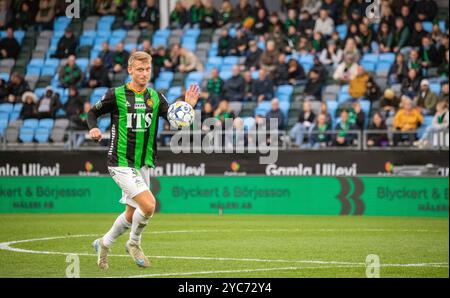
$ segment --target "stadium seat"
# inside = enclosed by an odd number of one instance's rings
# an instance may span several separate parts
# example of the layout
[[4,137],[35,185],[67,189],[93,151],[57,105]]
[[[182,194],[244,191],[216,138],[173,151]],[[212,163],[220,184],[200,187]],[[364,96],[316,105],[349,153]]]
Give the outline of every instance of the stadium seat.
[[57,67],[56,67],[49,65],[44,65],[41,70],[41,75],[44,76],[49,76],[53,77],[57,71]]
[[8,125],[8,114],[4,113],[0,113],[0,137],[3,137],[5,133],[6,129]]
[[256,108],[255,111],[255,115],[259,115],[266,116],[266,115],[271,109],[271,102],[269,101],[264,101],[260,103],[259,103]]
[[125,38],[127,35],[127,31],[123,29],[116,29],[118,30],[113,30],[112,33],[112,37],[118,38],[125,39]]
[[4,104],[0,104],[0,112],[8,113],[8,114],[13,112],[14,107],[13,104],[9,103],[2,103]]
[[39,143],[47,143],[49,140],[50,135],[51,131],[49,128],[37,128],[34,135],[34,139]]
[[431,32],[432,32],[433,23],[429,21],[424,21],[426,22],[422,22],[422,24],[424,31]]
[[172,104],[176,99],[182,95],[182,88],[179,86],[175,87],[172,87],[168,90],[167,97],[169,104]]
[[20,112],[13,112],[10,114],[9,121],[10,123],[19,119],[20,115]]
[[370,72],[375,72],[376,64],[376,63],[371,62],[367,61],[363,61],[360,63],[362,67],[363,67],[365,71]]
[[379,62],[383,62],[394,63],[396,58],[394,53],[383,53],[379,55],[379,59],[378,60]]
[[153,47],[158,48],[156,47],[162,46],[167,47],[168,45],[168,38],[164,36],[160,36],[154,35],[152,41],[152,43]]
[[230,79],[233,75],[231,70],[227,69],[224,69],[219,72],[219,76],[222,80],[226,80],[225,81]]
[[209,57],[207,63],[211,65],[215,65],[213,66],[220,69],[221,65],[222,67],[223,62],[223,58],[218,56],[214,56],[216,57]]
[[364,54],[361,60],[361,63],[366,62],[372,63],[374,64],[378,63],[379,59],[379,55],[375,54],[365,53],[367,54]]
[[41,73],[42,66],[35,65],[31,65],[31,64],[27,66],[26,75],[29,76],[34,76],[39,77]]
[[19,136],[19,140],[23,142],[24,143],[29,143],[33,142],[34,136],[35,128],[26,127],[22,127],[20,130]]
[[101,117],[103,118],[99,119],[98,124],[99,129],[103,132],[105,132],[109,129],[111,122],[111,121],[110,117]]
[[0,73],[0,79],[5,80],[3,81],[8,82],[9,80],[10,75],[7,73]]
[[196,81],[200,84],[204,77],[203,72],[191,72],[187,75],[186,80],[191,80]]
[[160,71],[158,78],[166,80],[168,80],[172,81],[174,76],[174,73],[169,71],[162,71],[161,73]]
[[54,120],[52,119],[41,119],[38,124],[38,128],[45,128],[50,129],[52,128],[54,124]]
[[226,65],[234,65],[239,63],[239,57],[235,56],[227,56],[223,58],[223,64]]
[[20,113],[22,109],[23,105],[22,103],[17,103],[14,105],[13,112],[18,112]]
[[344,40],[347,34],[348,27],[347,24],[341,24],[337,26],[336,25],[335,31],[336,29],[336,33],[337,31],[341,40]]
[[441,86],[439,83],[430,83],[430,90],[435,93],[438,94],[440,94]]
[[94,43],[94,37],[85,36],[81,36],[80,38],[79,47],[89,46],[92,47]]
[[247,117],[243,118],[244,125],[244,129],[249,130],[255,125],[255,119],[252,117]]
[[171,80],[167,80],[159,77],[159,78],[156,79],[155,82],[154,86],[156,90],[165,90],[169,89],[172,81]]
[[314,62],[314,55],[310,54],[305,54],[307,55],[301,55],[299,58],[299,63],[303,65],[304,64],[313,64]]

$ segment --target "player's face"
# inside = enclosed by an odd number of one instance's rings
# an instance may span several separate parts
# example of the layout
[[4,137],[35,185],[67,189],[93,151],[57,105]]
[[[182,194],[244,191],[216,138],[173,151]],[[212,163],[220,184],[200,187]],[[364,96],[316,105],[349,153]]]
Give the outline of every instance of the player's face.
[[129,67],[129,72],[132,77],[132,80],[137,84],[142,86],[147,84],[150,79],[151,73],[151,65],[149,62],[139,61],[135,61],[131,67]]

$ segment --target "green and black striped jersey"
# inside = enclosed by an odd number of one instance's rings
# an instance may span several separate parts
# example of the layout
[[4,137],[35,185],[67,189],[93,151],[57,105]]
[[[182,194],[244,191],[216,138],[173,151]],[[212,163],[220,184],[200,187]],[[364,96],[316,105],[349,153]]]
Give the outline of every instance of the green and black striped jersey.
[[111,113],[110,145],[108,153],[108,166],[115,167],[129,167],[139,169],[144,166],[154,167],[157,150],[156,141],[158,128],[159,116],[163,117],[167,119],[168,103],[165,96],[148,87],[144,92],[139,93],[129,88],[128,84],[119,87],[109,89],[102,99],[94,105],[88,114],[88,125],[90,129],[97,127],[97,118],[107,113]]

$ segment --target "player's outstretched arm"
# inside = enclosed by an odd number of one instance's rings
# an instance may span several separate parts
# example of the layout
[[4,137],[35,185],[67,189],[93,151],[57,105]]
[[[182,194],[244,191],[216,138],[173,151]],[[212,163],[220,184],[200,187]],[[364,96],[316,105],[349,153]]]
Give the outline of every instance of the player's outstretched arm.
[[188,90],[186,91],[185,96],[185,101],[191,105],[193,108],[196,105],[200,95],[200,87],[196,84],[191,84]]

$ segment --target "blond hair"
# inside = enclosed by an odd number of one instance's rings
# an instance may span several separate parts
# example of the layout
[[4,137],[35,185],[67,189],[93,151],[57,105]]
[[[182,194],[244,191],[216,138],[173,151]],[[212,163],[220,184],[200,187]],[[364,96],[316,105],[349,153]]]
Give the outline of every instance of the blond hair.
[[133,65],[135,61],[147,62],[151,64],[152,63],[152,59],[151,55],[145,52],[141,51],[137,51],[131,55],[128,61],[128,66],[132,66]]

